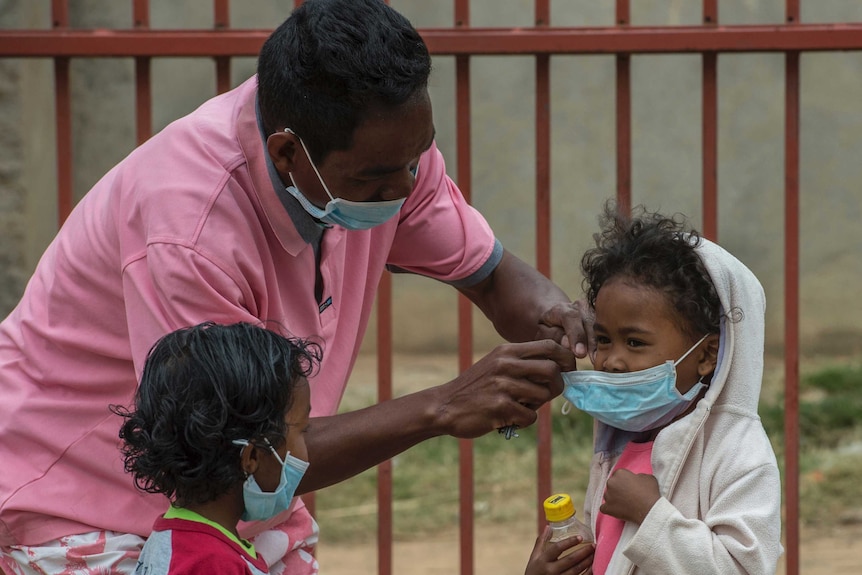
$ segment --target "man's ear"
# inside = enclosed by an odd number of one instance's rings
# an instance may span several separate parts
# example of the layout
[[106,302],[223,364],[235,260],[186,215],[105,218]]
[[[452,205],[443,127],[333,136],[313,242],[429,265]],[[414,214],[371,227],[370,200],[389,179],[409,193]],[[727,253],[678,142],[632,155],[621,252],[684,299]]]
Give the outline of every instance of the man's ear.
[[275,167],[279,173],[285,175],[297,170],[297,160],[303,152],[299,138],[293,132],[279,131],[268,136],[266,143],[268,153]]
[[717,364],[720,337],[719,334],[711,334],[704,340],[704,344],[701,350],[698,365],[698,375],[705,377],[713,373]]
[[241,452],[241,467],[243,471],[247,476],[255,473],[259,466],[260,462],[260,451],[254,444],[250,443],[248,445],[244,446]]

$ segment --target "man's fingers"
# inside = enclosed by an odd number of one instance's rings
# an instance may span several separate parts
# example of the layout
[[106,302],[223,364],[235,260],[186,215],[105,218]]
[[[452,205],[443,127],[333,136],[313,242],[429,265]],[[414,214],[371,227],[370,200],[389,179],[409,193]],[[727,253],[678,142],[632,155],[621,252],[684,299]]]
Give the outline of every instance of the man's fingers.
[[447,426],[449,434],[459,437],[475,437],[494,429],[504,428],[508,426],[527,427],[537,420],[536,410],[560,394],[563,388],[560,363],[566,366],[575,362],[571,351],[550,340],[544,340],[500,345],[446,386],[448,393],[444,405],[448,420]]
[[595,336],[593,327],[594,321],[594,314],[586,300],[578,300],[572,303],[575,313],[569,314],[562,318],[562,322],[569,344],[577,358],[585,358],[591,350],[595,349]]
[[508,425],[514,424],[519,428],[525,428],[535,423],[538,417],[537,413],[534,409],[518,403],[512,405],[513,413],[511,421]]
[[[513,400],[532,409],[536,409],[562,393],[563,383],[560,372],[569,369],[569,364],[574,362],[574,357],[569,350],[549,340],[537,342],[527,342],[523,344],[509,344],[503,349],[495,367],[496,373],[503,378],[498,380],[499,389],[505,393]],[[566,367],[561,367],[561,363]]]
[[561,394],[563,389],[563,381],[558,368],[554,363],[546,360],[524,360],[518,365],[513,367],[509,374],[502,377],[500,383],[500,389],[516,402],[530,407],[537,408]]
[[537,332],[537,338],[546,337],[558,342],[566,340],[567,346],[577,358],[585,358],[595,346],[595,339],[593,327],[594,319],[594,313],[586,300],[582,299],[569,303],[556,305],[545,312],[539,321],[539,328]]
[[566,337],[566,332],[561,326],[551,326],[543,324],[540,324],[534,339],[538,341],[540,340],[549,339],[558,342],[567,347],[571,347],[564,342],[563,338]]
[[572,352],[567,348],[550,339],[541,340],[508,344],[504,344],[498,348],[501,354],[523,359],[543,359],[553,361],[560,369],[560,371],[569,371],[575,368],[575,358]]
[[[591,362],[595,363],[595,352],[597,348],[597,343],[595,333],[593,326],[593,322],[592,319],[589,323],[584,323],[584,328],[586,335],[586,346],[580,350],[575,349],[575,355],[580,358],[586,357],[588,353],[591,361]],[[583,355],[579,355],[579,351],[583,352]]]

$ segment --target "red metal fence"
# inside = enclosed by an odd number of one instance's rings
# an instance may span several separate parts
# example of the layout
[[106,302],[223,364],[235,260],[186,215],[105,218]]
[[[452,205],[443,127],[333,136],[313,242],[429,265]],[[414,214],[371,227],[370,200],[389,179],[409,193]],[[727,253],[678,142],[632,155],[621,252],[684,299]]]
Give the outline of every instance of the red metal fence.
[[[534,0],[534,26],[525,28],[471,28],[469,0],[454,0],[454,21],[450,29],[419,29],[433,55],[455,56],[457,169],[459,185],[467,199],[471,198],[470,67],[472,55],[531,55],[535,57],[536,217],[536,260],[538,269],[550,277],[550,56],[564,54],[610,54],[616,56],[616,190],[620,204],[631,205],[631,115],[630,60],[632,55],[681,53],[702,54],[702,229],[707,237],[717,238],[717,137],[718,129],[717,62],[721,53],[768,52],[785,54],[784,218],[785,368],[785,501],[786,573],[799,574],[799,449],[798,420],[799,340],[799,181],[800,53],[819,51],[862,50],[862,24],[801,24],[799,0],[786,0],[784,24],[720,26],[717,0],[703,0],[701,26],[644,27],[630,25],[630,0],[615,0],[615,26],[592,28],[552,27],[550,0]],[[153,57],[191,57],[214,58],[218,93],[230,88],[231,56],[255,56],[270,30],[230,30],[229,0],[213,0],[213,30],[155,30],[149,28],[149,0],[132,0],[133,28],[126,30],[70,29],[68,0],[52,0],[52,30],[0,30],[0,57],[40,57],[53,59],[56,97],[58,200],[60,223],[68,215],[73,205],[70,59],[78,57],[131,57],[135,62],[136,131],[138,144],[152,134],[150,64]],[[473,521],[473,454],[471,441],[460,440],[460,572],[469,575],[474,572]],[[383,277],[378,297],[378,396],[381,401],[392,397],[392,287],[389,275]],[[387,462],[379,466],[378,495],[379,511],[378,530],[379,574],[392,574],[392,466]],[[551,491],[551,431],[549,406],[540,411],[539,423],[537,522],[544,523],[538,504]],[[459,295],[459,369],[466,369],[473,362],[471,308],[467,299]]]

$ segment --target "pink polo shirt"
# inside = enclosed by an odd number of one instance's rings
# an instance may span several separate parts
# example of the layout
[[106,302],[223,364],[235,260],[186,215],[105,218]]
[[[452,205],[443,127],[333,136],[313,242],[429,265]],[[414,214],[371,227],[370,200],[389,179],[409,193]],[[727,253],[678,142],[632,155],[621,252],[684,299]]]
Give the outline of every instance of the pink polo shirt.
[[276,192],[268,172],[255,112],[256,77],[233,90],[207,102],[190,115],[172,123],[117,165],[81,200],[42,257],[20,303],[0,326],[0,545],[34,545],[66,535],[102,529],[146,535],[167,506],[165,497],[140,493],[123,469],[118,437],[120,418],[110,413],[109,404],[131,405],[146,354],[155,341],[166,332],[206,320],[221,322],[276,320],[292,334],[325,342],[322,367],[311,381],[313,416],[335,414],[367,325],[378,283],[386,264],[451,283],[482,279],[499,260],[499,247],[487,223],[465,200],[445,172],[443,158],[435,146],[422,156],[416,186],[399,215],[385,224],[367,231],[325,230],[320,244],[323,300],[332,304],[320,307],[315,296],[314,249],[303,240]]

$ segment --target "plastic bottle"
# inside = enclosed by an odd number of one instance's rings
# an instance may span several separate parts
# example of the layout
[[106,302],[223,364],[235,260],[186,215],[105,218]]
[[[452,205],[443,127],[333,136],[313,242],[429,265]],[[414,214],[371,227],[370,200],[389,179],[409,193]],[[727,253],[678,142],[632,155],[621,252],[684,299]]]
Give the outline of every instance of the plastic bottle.
[[548,544],[557,542],[579,535],[582,539],[582,543],[563,552],[560,556],[564,556],[593,542],[594,538],[590,529],[575,516],[575,509],[570,496],[564,493],[549,496],[543,503],[546,518],[552,531]]

